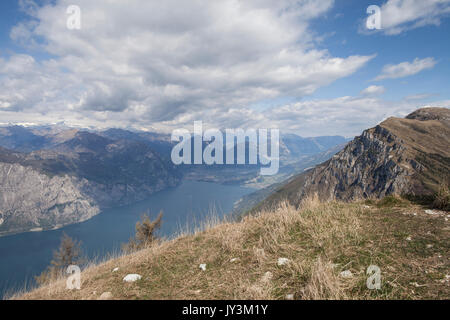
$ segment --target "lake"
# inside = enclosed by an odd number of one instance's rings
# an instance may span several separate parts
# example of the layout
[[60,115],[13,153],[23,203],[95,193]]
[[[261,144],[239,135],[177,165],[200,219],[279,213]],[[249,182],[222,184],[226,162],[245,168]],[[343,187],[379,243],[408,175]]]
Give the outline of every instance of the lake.
[[34,276],[39,274],[49,265],[54,250],[58,248],[63,231],[74,239],[82,241],[82,249],[89,259],[105,257],[110,253],[119,251],[122,243],[126,242],[134,235],[136,222],[140,220],[143,213],[148,213],[154,220],[159,212],[163,210],[163,222],[159,235],[166,237],[171,237],[187,226],[194,226],[213,214],[219,217],[231,212],[234,203],[243,196],[255,190],[243,187],[191,181],[184,181],[180,186],[156,193],[146,200],[138,203],[118,208],[109,209],[85,222],[64,227],[60,229],[41,232],[32,232],[0,237],[0,298],[6,292],[22,288],[26,285],[34,283]]

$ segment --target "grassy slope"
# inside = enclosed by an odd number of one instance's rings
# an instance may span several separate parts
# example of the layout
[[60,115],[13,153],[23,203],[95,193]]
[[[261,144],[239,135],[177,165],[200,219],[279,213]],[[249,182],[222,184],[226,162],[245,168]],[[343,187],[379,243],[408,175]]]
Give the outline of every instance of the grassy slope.
[[[283,205],[274,213],[263,213],[236,223],[222,223],[193,235],[183,236],[136,253],[111,260],[83,271],[81,291],[69,291],[65,289],[65,281],[60,281],[14,298],[23,299],[97,299],[104,292],[112,292],[114,299],[284,299],[287,294],[295,294],[295,299],[413,299],[450,298],[450,249],[448,212],[437,215],[426,214],[423,207],[392,197],[378,202],[349,204],[335,203],[321,204],[314,200],[307,200],[299,210]],[[365,271],[370,264],[380,266],[382,273],[382,291],[367,290]],[[122,278],[129,273],[138,273],[144,277],[135,283],[123,283]],[[286,257],[292,261],[281,267],[276,264],[279,257]],[[339,276],[342,270],[351,270],[353,278],[346,279]],[[203,263],[207,263],[207,271],[202,271],[198,266]],[[120,267],[119,271],[111,272],[116,267]],[[229,261],[233,258],[239,258],[234,262]]]

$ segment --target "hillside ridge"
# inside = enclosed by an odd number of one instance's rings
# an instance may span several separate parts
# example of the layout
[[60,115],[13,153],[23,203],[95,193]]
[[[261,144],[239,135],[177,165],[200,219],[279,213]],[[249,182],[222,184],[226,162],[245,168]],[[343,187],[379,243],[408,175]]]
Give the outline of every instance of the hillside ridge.
[[450,120],[450,110],[439,108],[418,109],[404,119],[396,118],[389,118],[373,128],[364,131],[362,135],[354,139],[340,152],[324,163],[292,179],[278,189],[258,205],[255,210],[265,207],[276,206],[278,202],[286,200],[295,205],[299,204],[303,198],[317,193],[320,199],[324,201],[338,200],[349,201],[372,198],[380,198],[390,195],[432,195],[438,188],[441,183],[450,184]]
[[[67,290],[65,278],[24,293],[17,293],[12,299],[124,300],[195,299],[204,300],[227,299],[249,300],[340,299],[450,299],[449,236],[449,214],[413,204],[401,199],[392,197],[376,202],[336,203],[321,203],[315,198],[305,200],[299,209],[282,203],[275,211],[261,212],[253,216],[248,216],[239,222],[223,221],[209,224],[201,231],[190,234],[184,234],[172,240],[160,242],[140,251],[110,259],[82,270],[80,290]],[[368,290],[366,270],[374,264],[381,270],[381,290]],[[126,282],[130,275],[139,280],[133,282]]]

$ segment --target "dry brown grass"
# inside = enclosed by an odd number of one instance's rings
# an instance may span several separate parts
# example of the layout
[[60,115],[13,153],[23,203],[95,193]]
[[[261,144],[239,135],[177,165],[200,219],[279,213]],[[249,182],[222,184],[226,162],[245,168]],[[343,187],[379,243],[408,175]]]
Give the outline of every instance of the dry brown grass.
[[[422,210],[418,207],[384,208],[377,207],[365,208],[361,203],[349,204],[334,203],[322,204],[315,197],[305,200],[299,210],[283,203],[275,212],[264,212],[243,218],[241,222],[220,221],[213,219],[194,234],[185,234],[175,239],[156,244],[149,248],[93,266],[83,271],[81,291],[69,291],[65,289],[65,281],[61,280],[28,293],[13,297],[17,299],[96,299],[104,292],[112,292],[114,299],[285,299],[287,294],[293,294],[296,299],[345,299],[434,298],[437,291],[439,298],[449,298],[448,282],[441,282],[449,272],[448,266],[448,223],[441,217],[430,217],[421,212],[420,217],[405,216],[405,210]],[[423,252],[405,241],[404,229],[407,225],[404,219],[416,219],[424,236],[431,230],[443,241],[434,240],[434,249],[429,252]],[[365,271],[370,264],[379,265],[383,273],[383,289],[375,292],[367,289]],[[408,276],[409,268],[414,264],[421,270],[433,268],[433,279],[418,279],[418,273],[414,273],[414,279]],[[123,283],[122,278],[129,273],[142,274],[142,280],[132,283]],[[428,281],[429,287],[419,291],[408,283]],[[344,278],[339,274],[345,270],[352,271],[352,278]],[[286,258],[290,261],[284,266],[277,265],[278,258]],[[207,264],[207,271],[201,271],[199,264]],[[436,255],[444,256],[446,260],[439,260]],[[111,272],[118,266],[119,271]],[[431,229],[425,228],[428,223]]]
[[433,201],[433,206],[438,209],[450,211],[450,189],[448,185],[442,182],[435,196],[434,203]]

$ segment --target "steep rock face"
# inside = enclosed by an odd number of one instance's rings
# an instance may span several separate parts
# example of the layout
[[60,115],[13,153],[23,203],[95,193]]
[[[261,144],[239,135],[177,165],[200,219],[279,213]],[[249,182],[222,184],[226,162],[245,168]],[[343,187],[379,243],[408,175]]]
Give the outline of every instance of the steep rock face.
[[178,185],[180,181],[180,175],[169,159],[162,157],[145,144],[137,142],[108,140],[93,133],[76,133],[74,138],[65,142],[51,150],[44,150],[22,153],[0,148],[0,234],[23,232],[32,229],[49,229],[86,220],[97,214],[103,209],[128,204],[146,199],[155,192]]
[[257,208],[272,206],[283,200],[287,200],[294,204],[298,204],[308,195],[317,194],[321,200],[327,201],[336,199],[347,201],[368,198],[379,198],[393,194],[411,194],[420,195],[433,193],[441,182],[450,183],[450,110],[439,108],[426,108],[414,112],[405,119],[390,118],[374,128],[366,130],[362,135],[356,138],[330,160],[292,179],[261,203]]
[[84,221],[99,213],[101,209],[92,195],[82,191],[88,186],[88,180],[65,176],[58,176],[50,177],[37,171],[30,167],[25,167],[19,164],[0,163],[0,217],[1,221],[0,228],[0,233],[11,233],[40,228],[46,229],[58,226]]
[[336,155],[327,163],[313,170],[305,181],[304,185],[299,195],[300,199],[313,192],[317,192],[320,198],[324,200],[330,200],[334,199],[349,200],[371,197],[383,197],[389,194],[403,192],[409,193],[414,190],[414,186],[410,184],[409,179],[415,172],[413,168],[421,170],[420,165],[414,159],[404,158],[405,148],[397,137],[381,126],[365,131],[362,135],[354,140],[341,152]]
[[105,208],[127,204],[143,200],[152,194],[168,187],[177,185],[178,181],[175,177],[167,177],[167,181],[161,180],[152,185],[143,184],[139,186],[128,185],[120,183],[103,184],[83,178],[67,175],[49,175],[41,172],[33,167],[0,162],[0,234],[24,232],[33,229],[49,229],[88,220]]

